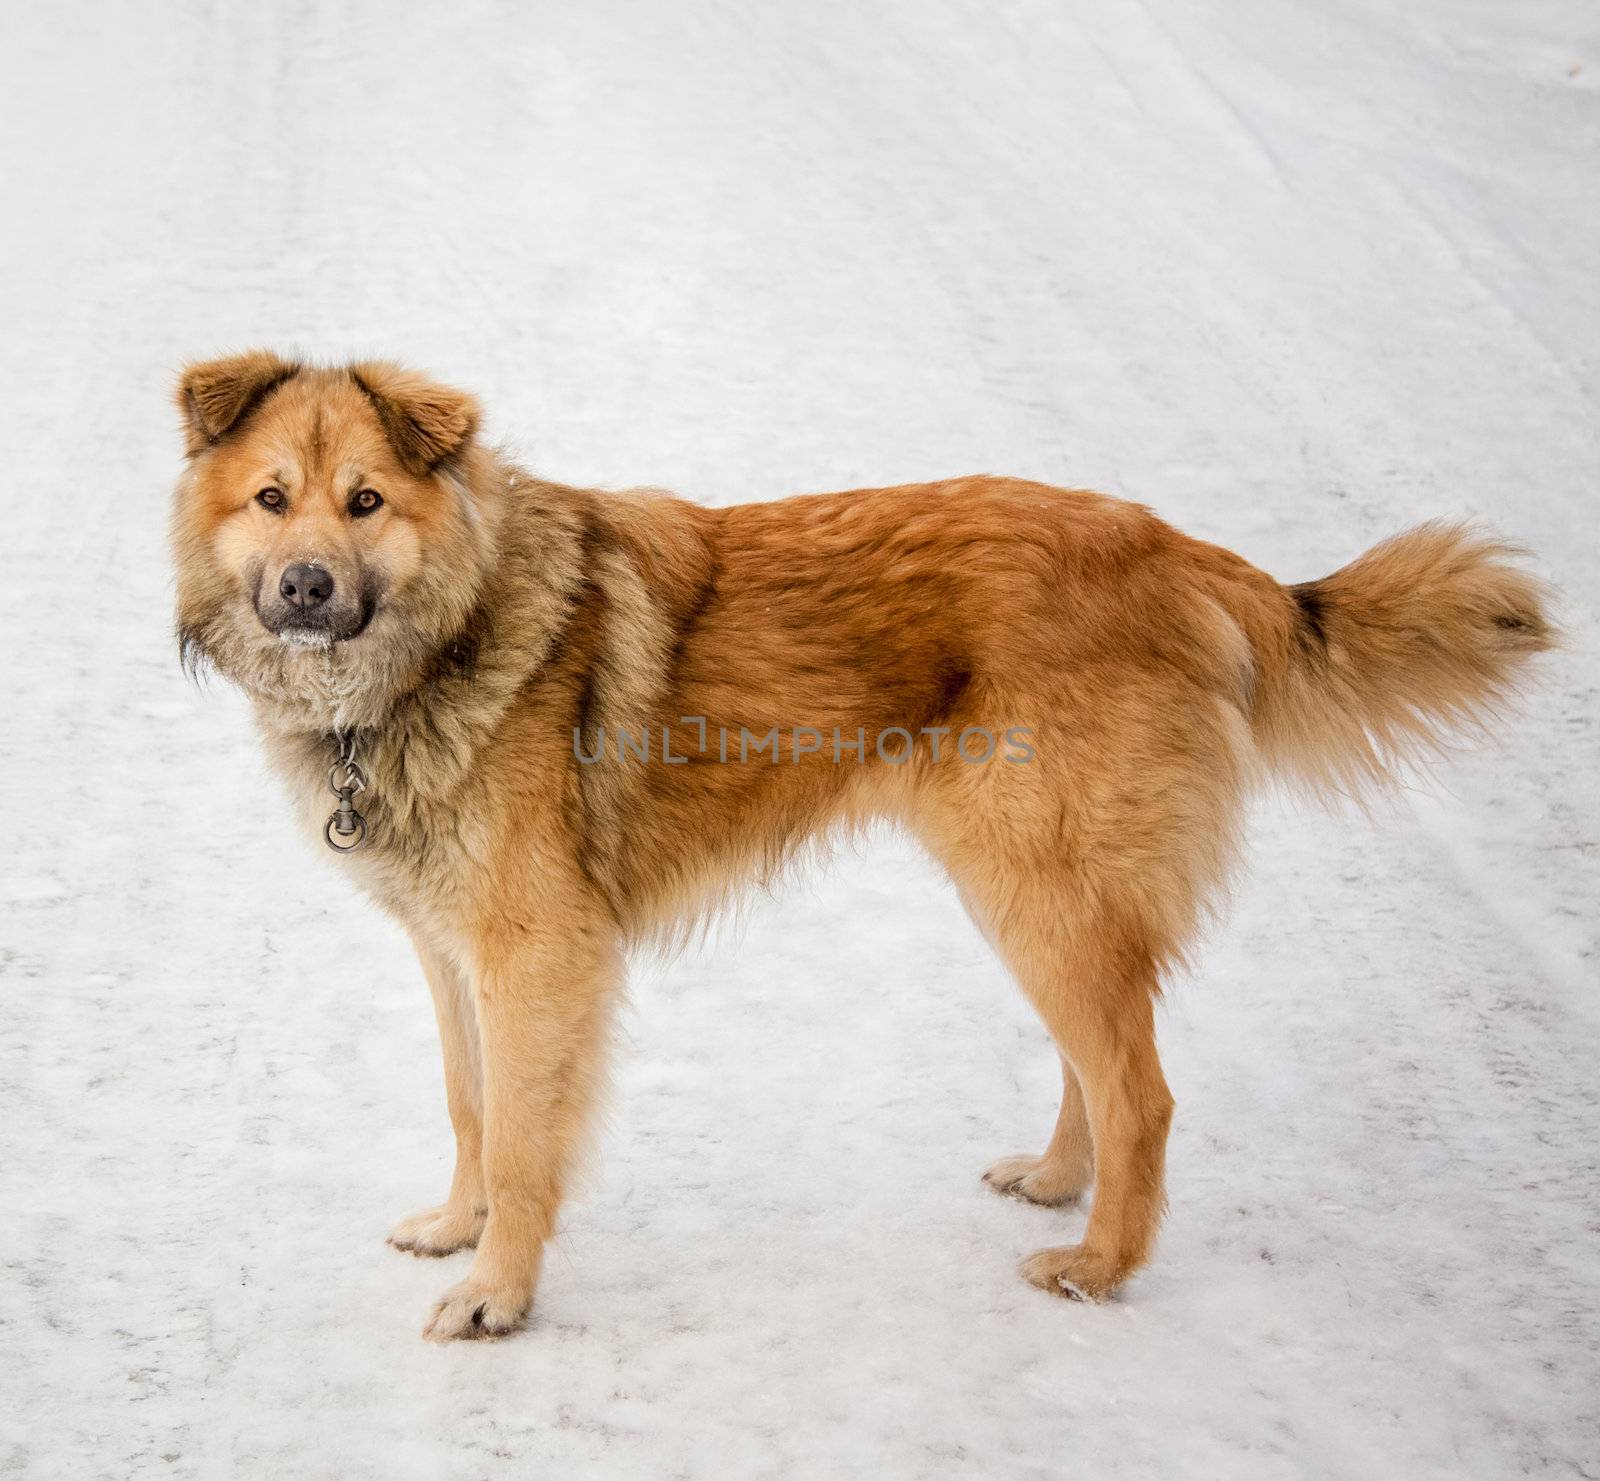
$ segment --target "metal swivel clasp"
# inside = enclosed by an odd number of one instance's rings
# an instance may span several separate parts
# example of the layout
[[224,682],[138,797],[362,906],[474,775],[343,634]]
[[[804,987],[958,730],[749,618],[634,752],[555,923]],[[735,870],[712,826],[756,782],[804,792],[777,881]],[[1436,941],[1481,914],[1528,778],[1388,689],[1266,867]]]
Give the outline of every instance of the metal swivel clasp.
[[340,756],[329,769],[328,778],[330,789],[338,800],[335,810],[328,818],[324,828],[324,840],[335,852],[350,853],[359,850],[367,841],[368,828],[364,815],[354,807],[353,798],[367,787],[367,778],[355,758],[355,741],[353,732],[344,732],[339,738]]

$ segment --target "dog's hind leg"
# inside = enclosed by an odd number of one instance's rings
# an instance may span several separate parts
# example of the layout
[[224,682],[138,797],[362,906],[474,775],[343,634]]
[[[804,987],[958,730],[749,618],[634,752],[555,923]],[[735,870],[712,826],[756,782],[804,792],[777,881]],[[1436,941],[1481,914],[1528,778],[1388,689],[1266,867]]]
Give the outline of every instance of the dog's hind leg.
[[1046,1025],[1064,1064],[1063,1103],[1055,1135],[1044,1157],[1003,1162],[989,1173],[992,1184],[1011,1178],[1024,1195],[1055,1203],[1088,1183],[1092,1161],[1095,1194],[1082,1244],[1039,1251],[1023,1264],[1024,1277],[1053,1293],[1093,1300],[1106,1295],[1148,1260],[1164,1206],[1164,1151],[1173,1103],[1157,1057],[1154,1020],[1160,935],[1145,920],[1138,894],[1116,888],[1115,876],[1092,874],[1081,860],[1072,868],[1039,853],[1008,854],[969,832],[965,838],[937,837],[940,852],[973,912]]
[[1080,1244],[1037,1251],[1022,1264],[1026,1279],[1045,1290],[1082,1299],[1098,1299],[1115,1288],[1149,1258],[1164,1206],[1164,1160],[1173,1102],[1160,1067],[1155,1040],[1153,1007],[1158,983],[1153,959],[1115,931],[1075,932],[1074,950],[1047,958],[1031,953],[1016,962],[1022,984],[1079,1079],[1094,1142],[1095,1193],[1087,1230]]
[[1046,1151],[1040,1156],[1019,1155],[999,1160],[986,1171],[984,1179],[995,1191],[1051,1207],[1073,1203],[1089,1188],[1094,1176],[1093,1144],[1088,1114],[1079,1080],[1070,1062],[1062,1055],[1061,1062],[1063,1090],[1056,1126]]
[[477,1245],[487,1215],[482,1156],[482,1091],[478,1028],[468,982],[458,966],[416,936],[413,940],[431,991],[441,1040],[448,1111],[456,1139],[455,1169],[446,1203],[402,1220],[389,1235],[389,1244],[420,1256],[442,1256]]

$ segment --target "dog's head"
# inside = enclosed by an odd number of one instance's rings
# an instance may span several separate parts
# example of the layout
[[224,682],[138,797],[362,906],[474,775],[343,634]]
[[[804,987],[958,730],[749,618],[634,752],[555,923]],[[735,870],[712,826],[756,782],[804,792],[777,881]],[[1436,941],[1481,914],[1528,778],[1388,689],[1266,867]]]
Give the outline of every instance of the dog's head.
[[478,492],[486,456],[475,443],[479,409],[472,398],[390,364],[366,363],[335,370],[303,367],[265,351],[192,365],[181,376],[177,390],[191,465],[177,491],[173,531],[178,570],[178,621],[186,660],[209,662],[258,696],[292,702],[296,690],[351,693],[366,682],[394,682],[467,620],[492,540],[492,515]]

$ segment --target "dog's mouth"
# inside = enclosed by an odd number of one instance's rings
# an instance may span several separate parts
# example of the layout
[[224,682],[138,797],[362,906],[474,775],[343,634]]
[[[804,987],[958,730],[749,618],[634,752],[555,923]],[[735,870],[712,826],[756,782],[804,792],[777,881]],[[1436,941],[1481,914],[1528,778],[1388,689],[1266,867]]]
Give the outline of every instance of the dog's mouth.
[[309,614],[300,612],[276,613],[257,607],[256,614],[263,628],[282,643],[293,647],[307,649],[326,649],[358,639],[369,626],[375,613],[376,605],[370,598],[362,601],[359,607],[347,611]]
[[291,624],[276,630],[275,635],[280,641],[295,647],[315,649],[332,647],[339,639],[325,625]]

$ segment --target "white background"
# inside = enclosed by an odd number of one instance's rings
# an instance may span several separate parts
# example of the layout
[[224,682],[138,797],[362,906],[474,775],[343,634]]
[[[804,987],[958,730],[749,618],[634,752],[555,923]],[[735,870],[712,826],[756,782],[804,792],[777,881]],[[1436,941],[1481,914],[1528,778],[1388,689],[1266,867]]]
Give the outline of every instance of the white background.
[[[6,6],[0,25],[3,799],[0,869],[0,1474],[32,1477],[935,1476],[1594,1476],[1597,1462],[1597,559],[1600,555],[1600,26],[1585,0],[1098,0],[1082,4],[187,4]],[[417,1338],[428,1305],[466,1262],[420,1263],[383,1247],[393,1220],[443,1196],[450,1148],[427,993],[399,935],[296,835],[231,693],[190,689],[175,668],[164,522],[180,444],[168,387],[184,359],[260,343],[326,357],[387,352],[480,392],[499,435],[545,475],[609,485],[657,481],[712,503],[987,470],[1123,493],[1292,581],[1324,574],[1382,535],[1424,517],[1474,515],[1527,542],[1564,595],[1570,643],[1505,727],[1369,817],[1263,802],[1231,914],[1162,1010],[1163,1048],[1177,1099],[1169,1220],[1157,1263],[1102,1309],[1056,1303],[1018,1281],[1019,1255],[1075,1238],[1083,1217],[995,1199],[977,1180],[991,1158],[1043,1146],[1058,1086],[1047,1040],[928,864],[887,836],[746,912],[708,948],[636,975],[599,1173],[565,1216],[529,1331],[499,1346],[431,1348]]]

